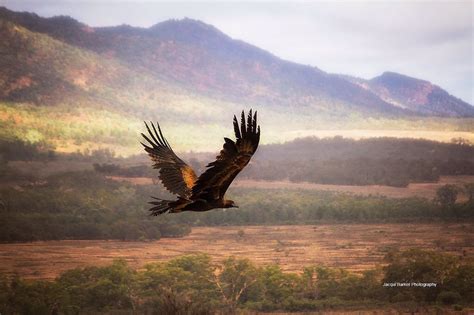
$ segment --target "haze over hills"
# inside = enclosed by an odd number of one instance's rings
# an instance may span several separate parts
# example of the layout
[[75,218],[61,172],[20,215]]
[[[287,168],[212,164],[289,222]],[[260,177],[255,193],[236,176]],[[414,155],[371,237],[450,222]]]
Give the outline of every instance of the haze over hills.
[[450,95],[439,87],[428,82],[393,73],[386,73],[369,81],[325,72],[317,68],[283,60],[259,48],[231,38],[210,25],[192,19],[170,20],[145,28],[126,26],[92,28],[69,17],[43,18],[31,13],[16,13],[0,7],[0,27],[2,59],[0,63],[0,99],[3,103],[1,117],[6,127],[1,133],[15,129],[17,137],[26,137],[31,141],[51,141],[62,150],[74,150],[101,144],[136,148],[137,131],[141,129],[141,121],[158,118],[179,141],[179,149],[195,149],[192,144],[207,146],[204,150],[220,146],[222,135],[227,135],[232,114],[249,107],[258,109],[269,133],[263,141],[267,143],[286,140],[297,130],[327,129],[415,129],[472,131],[474,107]]

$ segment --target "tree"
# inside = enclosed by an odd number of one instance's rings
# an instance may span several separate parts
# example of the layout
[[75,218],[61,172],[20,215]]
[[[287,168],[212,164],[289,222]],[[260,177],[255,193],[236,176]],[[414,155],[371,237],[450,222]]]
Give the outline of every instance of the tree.
[[6,174],[8,167],[8,163],[6,159],[4,158],[3,154],[0,154],[0,178],[4,176]]
[[216,276],[214,281],[219,290],[223,300],[228,309],[229,313],[234,313],[243,295],[256,283],[258,275],[258,269],[247,259],[237,259],[234,257],[229,257],[223,264],[222,272],[217,276]]
[[138,280],[139,286],[143,296],[147,300],[146,304],[158,310],[163,314],[206,314],[211,313],[218,301],[218,290],[214,283],[215,273],[215,269],[209,256],[204,254],[199,254],[195,255],[186,255],[172,260],[167,263],[153,263],[145,266],[146,270],[139,275]]
[[455,185],[447,184],[437,189],[436,194],[436,198],[435,200],[444,208],[452,208],[456,202],[459,191],[459,188]]
[[468,202],[470,203],[474,202],[474,183],[468,183],[464,185],[464,187],[465,191],[468,197]]
[[117,309],[134,309],[136,306],[134,283],[135,271],[128,267],[127,263],[123,260],[115,260],[111,265],[104,267],[90,267],[73,269],[62,274],[57,280],[57,282],[61,289],[61,305],[69,305],[69,309],[81,310],[92,308],[98,310],[102,310],[106,308]]
[[435,252],[416,249],[411,249],[406,251],[393,253],[385,258],[390,263],[383,269],[385,270],[384,283],[434,283],[438,285],[428,289],[414,286],[397,288],[391,288],[389,294],[389,299],[409,300],[418,301],[435,301],[437,296],[441,290],[446,290],[449,286],[450,279],[455,275],[458,268],[457,258],[451,255],[441,254]]
[[285,274],[278,265],[271,265],[264,268],[259,274],[260,278],[260,281],[263,285],[263,296],[265,300],[270,301],[274,304],[277,305],[282,302],[289,297],[293,295],[293,292],[299,283],[299,277],[295,274]]

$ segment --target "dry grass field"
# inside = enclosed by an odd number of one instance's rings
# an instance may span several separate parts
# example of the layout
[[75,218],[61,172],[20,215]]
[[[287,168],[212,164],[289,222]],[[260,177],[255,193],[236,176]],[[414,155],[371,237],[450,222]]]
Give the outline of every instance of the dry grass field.
[[[339,267],[358,272],[383,264],[383,256],[392,248],[413,248],[432,249],[465,257],[474,257],[474,224],[440,224],[340,224],[309,226],[258,226],[236,227],[204,227],[194,228],[191,234],[183,238],[168,238],[150,242],[92,241],[71,240],[10,244],[0,244],[0,273],[17,273],[27,278],[50,279],[68,269],[90,265],[108,265],[114,258],[124,258],[132,267],[139,268],[150,262],[166,261],[181,255],[203,252],[210,254],[214,261],[221,261],[231,255],[249,259],[258,264],[278,264],[286,271],[301,271],[303,266],[317,264],[333,267]],[[243,230],[245,235],[239,236],[239,230]]]

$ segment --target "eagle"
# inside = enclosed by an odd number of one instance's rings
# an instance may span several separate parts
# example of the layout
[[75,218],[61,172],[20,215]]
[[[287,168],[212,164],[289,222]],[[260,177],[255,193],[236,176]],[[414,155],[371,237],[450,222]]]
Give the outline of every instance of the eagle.
[[197,211],[201,212],[219,208],[238,208],[234,201],[225,199],[225,193],[234,179],[249,162],[257,149],[260,137],[260,127],[257,123],[257,110],[253,116],[250,109],[246,122],[244,110],[242,112],[240,126],[234,114],[233,124],[236,141],[226,138],[222,149],[214,162],[209,163],[206,170],[198,177],[193,169],[175,154],[168,142],[165,138],[158,123],[154,124],[150,122],[151,127],[145,122],[148,135],[141,133],[147,144],[141,143],[153,162],[153,168],[159,169],[159,178],[166,189],[177,196],[177,200],[167,200],[151,197],[155,200],[148,202],[154,206],[150,210],[152,215],[156,216],[166,213],[177,213],[185,211]]

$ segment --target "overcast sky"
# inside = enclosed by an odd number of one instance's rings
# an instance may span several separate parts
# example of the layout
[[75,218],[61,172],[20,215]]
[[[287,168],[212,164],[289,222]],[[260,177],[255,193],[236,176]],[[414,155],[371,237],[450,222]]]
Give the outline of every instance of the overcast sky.
[[287,2],[281,1],[195,2],[179,2],[116,0],[82,1],[65,0],[59,1],[38,0],[34,1],[11,0],[0,0],[0,4],[12,10],[34,12],[41,16],[67,15],[92,26],[108,26],[122,24],[147,27],[167,19],[189,17],[211,24],[230,36],[253,44],[285,59],[314,66],[328,72],[348,74],[368,79],[387,71],[392,71],[431,81],[445,89],[450,93],[470,103],[474,104],[474,50],[473,1],[417,1],[413,0],[387,1],[298,1]]

